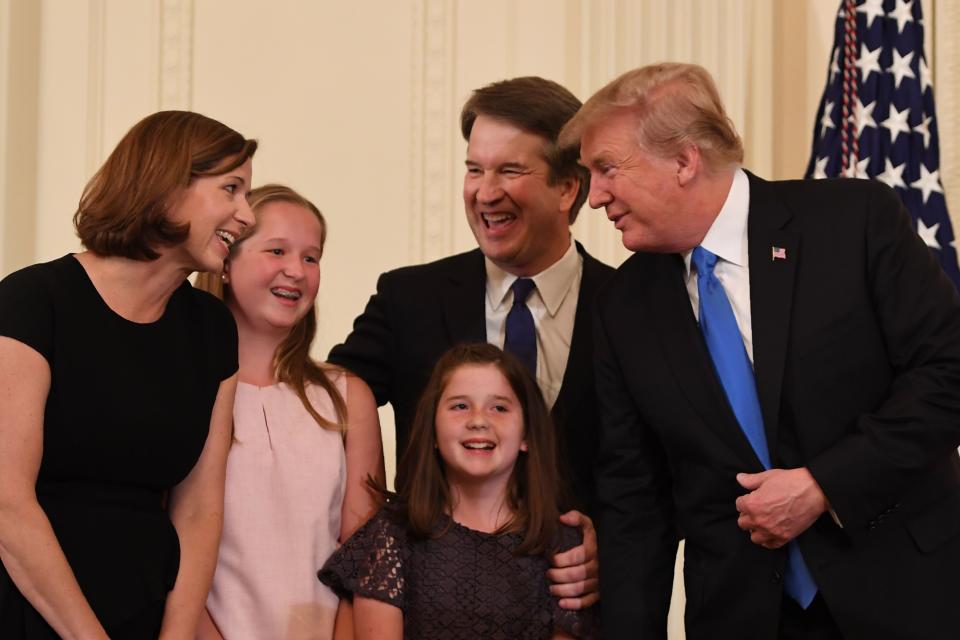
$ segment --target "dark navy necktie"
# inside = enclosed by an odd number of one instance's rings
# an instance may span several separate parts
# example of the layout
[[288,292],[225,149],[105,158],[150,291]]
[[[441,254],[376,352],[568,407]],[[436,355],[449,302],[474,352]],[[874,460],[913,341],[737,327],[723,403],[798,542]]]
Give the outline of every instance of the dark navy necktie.
[[[729,402],[740,426],[765,469],[771,468],[771,464],[754,374],[731,305],[722,285],[713,273],[718,257],[702,247],[693,249],[692,260],[698,274],[699,314],[700,326],[717,373]],[[802,557],[798,544],[795,539],[788,544],[788,561],[784,583],[784,590],[805,610],[816,596],[817,588]]]
[[532,314],[526,304],[526,300],[535,287],[534,280],[527,278],[519,278],[510,286],[513,293],[513,304],[508,313],[506,320],[504,350],[517,356],[536,378],[536,372],[537,354],[535,326]]

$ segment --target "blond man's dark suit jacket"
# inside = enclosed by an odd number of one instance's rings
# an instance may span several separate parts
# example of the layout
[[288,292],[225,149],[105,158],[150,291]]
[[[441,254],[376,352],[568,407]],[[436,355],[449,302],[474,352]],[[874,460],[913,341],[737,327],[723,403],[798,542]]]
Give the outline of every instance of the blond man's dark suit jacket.
[[[426,264],[402,268],[382,274],[364,312],[355,321],[353,330],[344,343],[334,346],[328,360],[353,372],[370,385],[379,405],[390,403],[395,413],[398,458],[407,442],[417,403],[435,363],[446,350],[460,342],[486,342],[485,314],[486,278],[483,254],[477,249]],[[598,290],[613,274],[614,269],[592,258],[578,242],[576,247],[583,259],[583,270],[568,361],[559,395],[551,413],[557,426],[564,474],[580,508],[591,511],[595,493],[594,477],[599,419],[593,373],[593,307]]]
[[[960,305],[956,292],[914,230],[895,193],[881,184],[862,180],[767,182],[750,175],[749,258],[754,367],[773,467],[809,467],[844,525],[841,530],[826,513],[798,538],[804,557],[836,622],[849,638],[960,638],[960,418]],[[776,638],[786,551],[761,549],[736,525],[737,472],[759,472],[763,469],[735,420],[715,374],[686,290],[680,255],[636,254],[623,264],[598,301],[596,376],[603,419],[598,476],[601,588],[606,638],[663,638],[677,541],[685,537],[686,632],[688,638]],[[773,260],[773,247],[784,248],[787,258]]]

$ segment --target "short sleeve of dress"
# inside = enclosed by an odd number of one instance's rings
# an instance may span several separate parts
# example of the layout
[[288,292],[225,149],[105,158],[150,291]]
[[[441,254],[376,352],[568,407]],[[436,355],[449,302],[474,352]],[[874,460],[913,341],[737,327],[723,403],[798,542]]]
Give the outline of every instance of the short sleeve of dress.
[[15,272],[0,281],[0,335],[8,337],[27,345],[42,355],[49,363],[53,359],[53,297],[48,275],[44,270],[45,265],[34,265]]
[[209,357],[213,371],[216,375],[218,380],[225,380],[238,371],[238,336],[236,324],[232,314],[222,302],[212,295],[195,288],[192,293],[202,310],[209,349]]
[[353,534],[327,561],[318,573],[319,580],[342,596],[357,595],[381,601],[403,609],[405,583],[404,576],[405,560],[407,556],[406,534],[403,528],[391,520],[387,511],[383,508]]
[[[561,630],[577,639],[595,639],[601,637],[599,622],[600,618],[599,603],[582,610],[570,610],[562,609],[559,605],[559,600],[551,595],[552,612],[555,629]],[[568,550],[582,543],[582,535],[579,529],[565,526],[561,526],[559,553]]]

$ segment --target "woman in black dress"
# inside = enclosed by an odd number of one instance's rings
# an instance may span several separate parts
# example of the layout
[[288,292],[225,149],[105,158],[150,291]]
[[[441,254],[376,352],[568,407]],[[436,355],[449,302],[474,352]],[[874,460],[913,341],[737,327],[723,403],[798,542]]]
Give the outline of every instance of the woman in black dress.
[[194,271],[220,271],[229,247],[253,220],[246,199],[251,180],[251,159],[258,145],[220,123],[192,112],[157,112],[133,126],[87,186],[73,220],[86,251],[16,271],[0,283],[0,638],[192,638],[212,578],[222,519],[223,485],[237,366],[236,327],[228,311],[210,295],[192,288],[186,278]]

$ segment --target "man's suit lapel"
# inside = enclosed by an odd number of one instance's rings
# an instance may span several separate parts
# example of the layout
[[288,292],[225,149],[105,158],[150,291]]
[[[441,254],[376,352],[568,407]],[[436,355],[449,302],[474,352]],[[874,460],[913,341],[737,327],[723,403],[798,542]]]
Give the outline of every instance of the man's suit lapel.
[[486,292],[485,277],[486,279],[483,255],[478,248],[463,255],[463,259],[452,265],[448,273],[445,289],[441,292],[446,326],[448,333],[448,346],[463,342],[486,342],[485,302]]
[[580,243],[576,243],[577,249],[583,258],[583,268],[567,364],[558,396],[553,408],[554,417],[571,401],[575,401],[571,396],[574,391],[582,388],[581,380],[588,375],[588,369],[592,367],[592,325],[593,303],[596,293],[607,276],[605,266],[587,254]]
[[682,259],[677,255],[664,255],[654,262],[658,271],[651,279],[651,292],[645,299],[655,301],[650,310],[656,321],[662,340],[664,356],[669,363],[680,388],[705,424],[730,446],[745,463],[744,470],[762,470],[762,466],[738,423],[727,401],[695,317],[683,278],[684,269]]
[[751,314],[755,373],[769,449],[774,459],[779,427],[779,412],[782,382],[789,336],[796,268],[799,261],[799,236],[784,229],[791,216],[789,211],[777,198],[771,184],[748,173],[750,184],[750,200],[748,226]]

